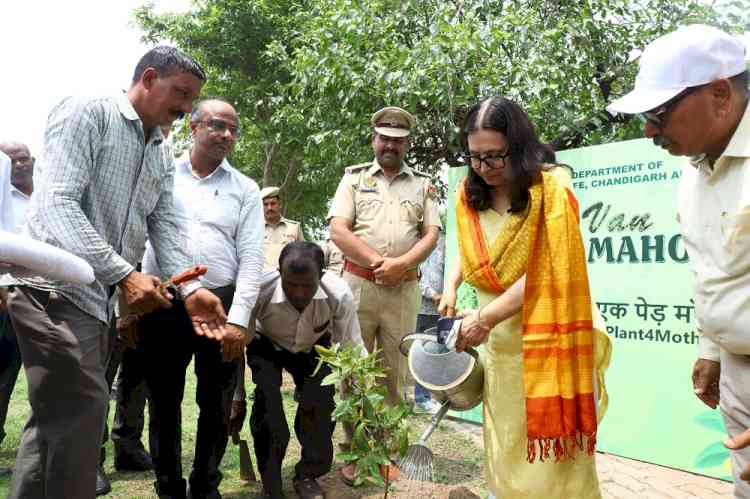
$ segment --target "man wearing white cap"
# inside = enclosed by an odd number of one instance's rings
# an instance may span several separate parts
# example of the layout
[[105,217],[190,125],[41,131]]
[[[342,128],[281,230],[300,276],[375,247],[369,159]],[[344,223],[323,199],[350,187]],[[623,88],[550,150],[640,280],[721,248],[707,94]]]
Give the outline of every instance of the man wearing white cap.
[[[692,373],[695,394],[712,409],[720,405],[728,433],[734,436],[750,427],[750,277],[750,190],[745,186],[750,186],[750,113],[748,109],[748,79],[744,43],[718,29],[701,25],[684,26],[652,42],[643,52],[634,90],[608,106],[609,111],[633,114],[641,113],[645,119],[644,134],[673,155],[690,156],[690,161],[682,170],[678,199],[678,218],[695,280],[696,319],[700,333],[699,354]],[[735,484],[735,497],[750,498],[750,486],[741,480],[740,474],[750,463],[750,448],[731,452]]]
[[263,207],[265,222],[265,233],[263,249],[264,253],[264,270],[277,269],[279,265],[279,258],[282,248],[291,242],[305,240],[300,227],[300,223],[289,219],[284,218],[281,214],[282,206],[280,198],[280,187],[270,186],[262,189],[260,193],[263,203]]
[[410,113],[397,107],[386,107],[373,114],[371,123],[374,128],[372,143],[375,159],[371,162],[349,167],[339,185],[328,214],[331,237],[345,257],[343,277],[351,287],[357,304],[362,337],[369,352],[378,347],[387,370],[388,403],[396,404],[402,399],[406,365],[398,347],[402,337],[414,331],[420,304],[417,266],[428,257],[435,247],[440,227],[436,191],[428,176],[409,167],[403,161],[409,146],[409,135],[416,122]]

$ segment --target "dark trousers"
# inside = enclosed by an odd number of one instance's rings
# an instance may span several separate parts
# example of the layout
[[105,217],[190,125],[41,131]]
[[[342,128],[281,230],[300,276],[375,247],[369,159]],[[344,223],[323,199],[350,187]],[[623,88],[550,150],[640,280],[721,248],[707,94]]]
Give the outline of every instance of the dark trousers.
[[31,410],[20,443],[9,497],[16,499],[24,498],[67,499],[92,499],[95,495],[97,465],[108,395],[105,377],[105,370],[111,338],[106,324],[85,313],[59,294],[22,287],[15,287],[10,290],[8,309],[16,332],[28,383],[28,397]]
[[[228,423],[237,370],[237,362],[223,362],[220,342],[196,335],[182,301],[174,300],[172,309],[162,309],[145,316],[138,322],[140,341],[143,346],[146,383],[151,397],[149,432],[150,451],[155,467],[157,493],[176,498],[185,498],[185,482],[182,475],[181,456],[181,407],[184,391],[186,369],[194,355],[194,369],[197,380],[196,401],[200,411],[196,439],[193,467],[189,480],[192,498],[219,497],[218,488],[222,475],[218,469],[228,443]],[[234,287],[214,289],[227,311],[231,304]]]
[[[107,366],[106,377],[110,393],[116,376],[118,377],[118,387],[116,394],[115,412],[111,436],[115,446],[115,454],[122,453],[134,453],[143,449],[143,445],[141,441],[144,427],[144,411],[148,393],[145,376],[145,361],[143,347],[140,343],[134,348],[127,348],[121,340],[117,338]],[[107,441],[109,433],[105,424],[103,444]],[[102,460],[104,454],[102,448]]]
[[4,440],[6,433],[4,429],[8,408],[20,369],[22,364],[21,355],[15,333],[9,316],[7,312],[0,312],[0,444]]
[[[416,333],[422,333],[426,330],[437,326],[437,323],[440,316],[431,314],[420,314],[417,315]],[[417,382],[415,382],[414,398],[416,403],[425,403],[431,399],[431,393],[425,388]]]
[[[264,488],[273,498],[282,497],[281,467],[290,437],[281,397],[282,369],[290,373],[295,383],[299,397],[294,426],[296,436],[301,446],[301,458],[295,467],[295,478],[316,478],[330,471],[333,460],[332,436],[334,425],[331,417],[334,409],[334,386],[321,386],[322,379],[330,373],[330,368],[324,365],[313,378],[313,374],[318,362],[318,356],[314,349],[308,353],[292,353],[286,350],[277,350],[268,339],[261,337],[252,341],[247,349],[247,364],[250,369],[256,387],[250,422],[257,462]],[[329,340],[324,340],[324,344],[329,344]]]

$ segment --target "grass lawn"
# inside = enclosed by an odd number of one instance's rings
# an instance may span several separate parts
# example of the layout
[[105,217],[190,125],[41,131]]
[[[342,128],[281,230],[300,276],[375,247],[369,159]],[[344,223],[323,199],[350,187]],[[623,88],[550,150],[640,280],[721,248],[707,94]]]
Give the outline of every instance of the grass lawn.
[[[465,486],[481,496],[486,498],[482,461],[483,452],[475,431],[467,430],[467,426],[444,420],[429,440],[428,445],[435,454],[435,474],[436,484],[430,484],[404,481],[397,483],[390,497],[418,498],[446,497],[449,490],[459,486]],[[26,381],[22,370],[13,395],[6,424],[7,436],[0,451],[0,466],[12,466],[23,426],[27,418]],[[136,473],[114,472],[112,443],[108,441],[105,468],[109,475],[113,490],[107,497],[122,498],[146,498],[155,497],[153,486],[154,478],[152,472]],[[239,460],[238,447],[231,445],[231,439],[221,467],[224,478],[219,490],[224,498],[254,498],[261,492],[260,483],[245,484],[239,477]],[[198,413],[195,401],[195,378],[190,366],[183,405],[183,472],[186,479],[191,469]],[[290,377],[285,376],[283,396],[287,420],[290,426],[291,439],[283,467],[285,489],[289,498],[296,498],[292,486],[292,478],[295,464],[299,458],[299,445],[294,435],[293,424],[296,405],[293,399],[293,384]],[[338,477],[338,470],[343,464],[336,460],[333,471],[320,480],[329,499],[367,498],[383,497],[374,486],[352,489],[342,484]],[[414,416],[411,438],[414,442],[430,420],[427,415]],[[9,478],[0,479],[0,497],[8,497]],[[246,420],[241,436],[248,441],[255,464],[249,427]],[[333,441],[338,442],[342,440],[342,432],[338,424]],[[114,404],[110,405],[110,427],[114,409]],[[248,392],[252,389],[248,374]],[[147,435],[143,435],[147,446]]]

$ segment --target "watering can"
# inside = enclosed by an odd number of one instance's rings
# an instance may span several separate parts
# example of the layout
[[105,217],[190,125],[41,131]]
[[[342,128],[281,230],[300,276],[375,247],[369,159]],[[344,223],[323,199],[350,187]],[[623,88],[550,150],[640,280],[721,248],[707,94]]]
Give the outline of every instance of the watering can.
[[478,352],[470,347],[464,352],[458,352],[449,347],[451,338],[451,330],[460,325],[459,319],[451,318],[440,318],[436,327],[428,329],[422,333],[416,333],[405,336],[401,341],[400,350],[408,359],[409,370],[416,381],[431,392],[434,399],[440,403],[449,402],[450,409],[461,411],[468,410],[478,405],[482,400],[484,372]]

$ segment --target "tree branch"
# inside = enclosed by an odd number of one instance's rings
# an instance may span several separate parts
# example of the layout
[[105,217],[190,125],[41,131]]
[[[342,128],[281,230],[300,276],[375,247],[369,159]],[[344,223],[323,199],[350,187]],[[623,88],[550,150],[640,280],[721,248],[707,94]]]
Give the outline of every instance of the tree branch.
[[278,144],[274,142],[273,143],[267,144],[265,148],[265,152],[266,156],[263,168],[263,187],[269,186],[272,182],[272,168],[273,164],[278,148]]
[[280,186],[279,185],[281,193],[285,192],[291,184],[293,184],[296,179],[297,175],[301,162],[296,158],[291,158],[288,163],[287,171],[284,180]]

